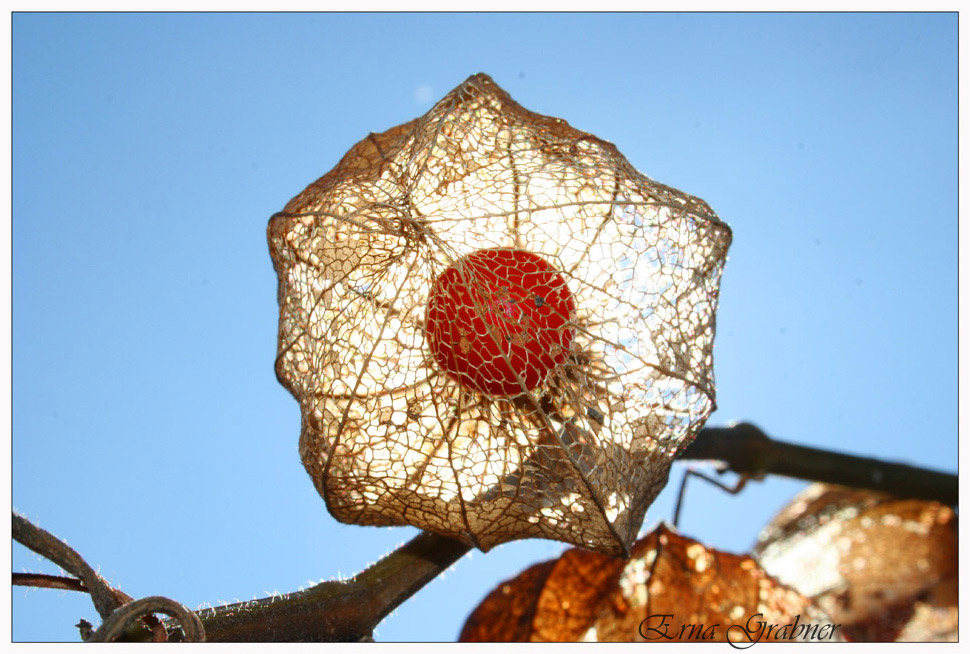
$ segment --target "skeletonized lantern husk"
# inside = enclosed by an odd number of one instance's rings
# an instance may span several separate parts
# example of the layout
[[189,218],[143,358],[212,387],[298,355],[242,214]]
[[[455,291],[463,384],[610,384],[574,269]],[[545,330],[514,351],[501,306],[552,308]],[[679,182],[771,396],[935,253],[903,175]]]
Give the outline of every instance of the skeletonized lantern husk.
[[956,595],[958,562],[957,518],[952,509],[936,502],[895,498],[888,495],[825,484],[813,484],[796,496],[759,535],[759,541],[753,553],[765,569],[818,603],[832,618],[844,624],[847,635],[856,641],[956,641],[958,612]]
[[460,636],[460,641],[485,642],[508,641],[517,642],[604,642],[733,641],[749,646],[752,642],[803,641],[827,642],[843,640],[837,628],[805,597],[769,576],[751,557],[718,551],[662,526],[634,544],[630,559],[623,560],[579,549],[569,549],[558,559],[537,564],[495,588],[468,617]]
[[[665,484],[672,458],[688,444],[714,407],[712,352],[718,284],[732,234],[703,201],[657,183],[636,172],[613,145],[552,118],[526,111],[485,75],[479,73],[449,93],[424,116],[361,141],[332,170],[301,193],[269,221],[268,238],[279,281],[280,314],[277,376],[300,402],[303,416],[300,452],[306,468],[335,518],[353,524],[417,526],[486,549],[527,536],[550,538],[616,555],[628,552],[650,503]],[[451,266],[477,303],[462,307],[461,343],[438,337],[459,359],[445,369],[429,343],[429,295],[442,273]],[[559,308],[504,279],[510,273],[500,265],[464,266],[474,252],[496,249],[537,254],[561,281]],[[516,392],[486,392],[460,370],[495,347],[494,370],[475,368],[481,378],[513,375]],[[525,316],[557,318],[556,334],[515,322]],[[515,342],[526,355],[541,342],[544,359],[515,359]],[[482,324],[504,323],[488,333],[468,333],[477,320]]]

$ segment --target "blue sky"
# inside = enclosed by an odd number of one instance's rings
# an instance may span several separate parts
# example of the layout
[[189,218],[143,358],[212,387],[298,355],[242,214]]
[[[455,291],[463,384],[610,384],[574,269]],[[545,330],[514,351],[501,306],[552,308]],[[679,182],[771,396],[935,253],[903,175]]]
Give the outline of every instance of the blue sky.
[[[524,106],[610,140],[646,175],[706,200],[735,232],[722,286],[715,354],[719,406],[709,425],[745,418],[786,441],[955,471],[957,462],[957,19],[953,14],[788,14],[476,15],[16,14],[13,18],[13,448],[13,507],[77,548],[112,583],[135,597],[161,593],[192,607],[263,596],[358,571],[416,533],[412,528],[349,527],[332,520],[299,462],[299,406],[273,377],[277,322],[276,282],[265,239],[266,220],[366,135],[412,119],[472,73],[486,72]],[[564,549],[558,542],[531,540],[469,555],[381,623],[378,641],[454,640],[471,608],[498,582]],[[684,533],[727,551],[745,551],[775,511],[804,484],[771,477],[734,497],[692,482],[680,526]],[[14,640],[76,640],[78,618],[97,619],[88,597],[70,592],[13,590]],[[672,516],[676,481],[649,510],[644,529]],[[15,545],[12,569],[55,572],[56,568]]]

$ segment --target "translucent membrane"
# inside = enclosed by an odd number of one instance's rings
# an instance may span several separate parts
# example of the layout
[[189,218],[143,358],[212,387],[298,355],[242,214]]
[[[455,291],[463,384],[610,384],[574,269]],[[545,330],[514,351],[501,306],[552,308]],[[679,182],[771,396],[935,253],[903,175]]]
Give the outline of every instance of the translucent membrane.
[[692,438],[714,407],[712,353],[719,280],[732,234],[703,201],[653,181],[636,171],[613,145],[557,119],[526,111],[485,75],[474,75],[448,94],[422,117],[362,139],[331,171],[305,189],[270,220],[268,238],[279,281],[278,377],[301,403],[300,457],[333,516],[344,522],[375,525],[415,525],[486,549],[516,538],[546,537],[613,554],[628,552],[650,503],[666,482],[671,460]]

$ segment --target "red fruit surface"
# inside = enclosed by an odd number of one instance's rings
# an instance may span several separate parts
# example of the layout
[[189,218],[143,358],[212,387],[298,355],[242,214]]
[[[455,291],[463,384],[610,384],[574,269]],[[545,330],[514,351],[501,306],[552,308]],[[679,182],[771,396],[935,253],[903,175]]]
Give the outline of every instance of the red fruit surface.
[[575,302],[564,275],[538,255],[522,249],[495,248],[478,250],[453,263],[435,280],[429,297],[425,328],[426,337],[438,366],[464,386],[492,396],[513,396],[532,390],[544,382],[551,371],[565,360],[574,335],[573,318]]

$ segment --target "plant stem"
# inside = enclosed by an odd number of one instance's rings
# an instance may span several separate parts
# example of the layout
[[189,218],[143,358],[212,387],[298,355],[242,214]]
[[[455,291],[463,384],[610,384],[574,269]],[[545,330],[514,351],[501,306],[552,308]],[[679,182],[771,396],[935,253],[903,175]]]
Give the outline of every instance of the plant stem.
[[90,594],[95,607],[102,618],[106,618],[122,603],[111,588],[97,572],[72,548],[49,532],[35,525],[23,516],[12,513],[12,537],[21,544],[51,561],[81,580]]
[[766,474],[774,474],[812,481],[824,482],[885,493],[899,497],[935,501],[952,506],[958,505],[958,475],[901,464],[798,445],[775,440],[750,423],[741,423],[731,427],[702,429],[696,438],[679,456],[679,460],[719,460],[731,471],[756,477]]
[[394,609],[469,551],[470,546],[455,540],[427,532],[422,533],[346,582],[324,582],[304,591],[200,611],[199,616],[205,628],[207,641],[358,641],[371,639],[374,627]]

